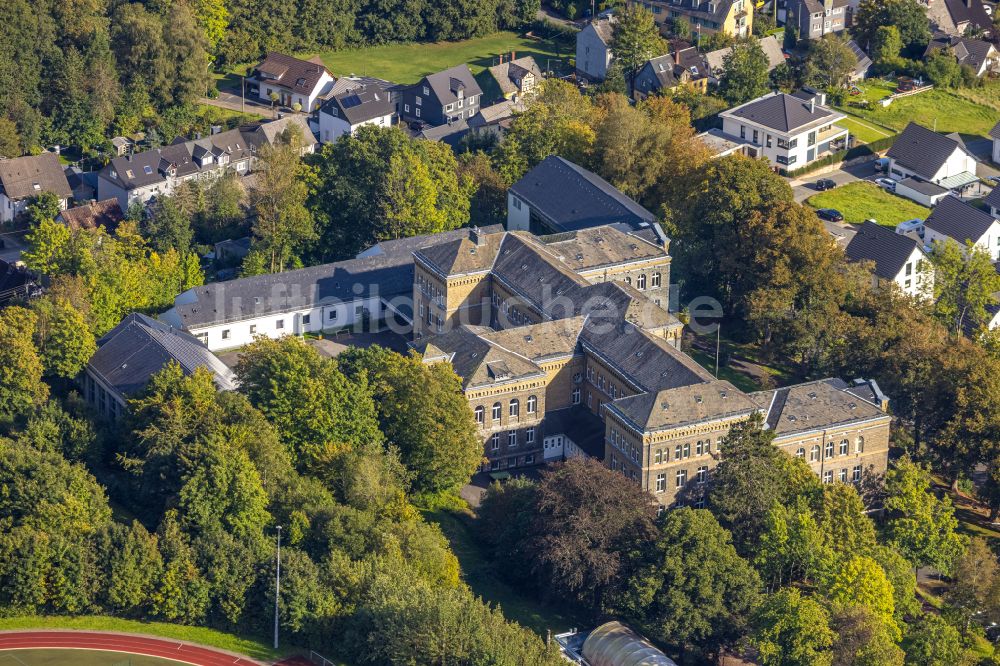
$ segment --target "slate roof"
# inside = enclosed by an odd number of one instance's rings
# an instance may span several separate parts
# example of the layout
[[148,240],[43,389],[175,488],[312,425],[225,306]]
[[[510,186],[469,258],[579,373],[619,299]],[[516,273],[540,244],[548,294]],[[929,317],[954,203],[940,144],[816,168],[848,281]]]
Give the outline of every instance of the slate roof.
[[827,108],[817,104],[811,110],[809,102],[784,93],[769,93],[769,94],[723,113],[740,118],[783,133],[793,133],[810,126],[834,121],[842,117],[842,114],[835,113]]
[[626,221],[636,228],[655,221],[654,215],[599,176],[559,156],[550,155],[511,186],[510,191],[529,204],[531,208],[550,220],[564,232]]
[[1000,208],[1000,187],[994,187],[990,192],[985,198],[984,201],[986,205],[996,208]]
[[849,261],[872,261],[875,265],[874,273],[877,277],[894,281],[919,245],[917,241],[905,235],[896,233],[893,229],[870,222],[864,222],[844,250]]
[[814,430],[839,426],[866,420],[882,419],[889,420],[889,416],[880,407],[865,399],[840,379],[825,379],[774,390],[752,393],[747,396],[766,412],[766,425],[780,438]]
[[898,135],[886,155],[895,160],[908,169],[927,179],[932,179],[946,162],[956,149],[965,148],[956,139],[935,132],[914,122],[910,122],[902,133]]
[[[269,52],[261,63],[257,65],[255,69],[261,82],[277,85],[301,94],[310,95],[314,90],[321,79],[324,73],[329,74],[325,66],[317,59],[307,61],[276,52]],[[262,77],[263,73],[273,74],[271,78]]]
[[509,351],[515,351],[537,363],[554,358],[563,357],[576,353],[579,339],[586,321],[586,316],[577,316],[563,319],[484,333],[483,338]]
[[520,90],[514,80],[523,78],[526,72],[533,73],[536,83],[542,82],[543,74],[532,56],[525,56],[490,67],[489,72],[496,81],[504,95],[516,93]]
[[937,196],[948,192],[949,190],[935,183],[917,178],[907,177],[900,181],[897,187],[901,186],[915,191],[928,196]]
[[95,229],[101,225],[110,233],[114,232],[120,222],[124,220],[125,216],[117,200],[113,198],[63,210],[59,215],[60,219],[71,229]]
[[619,399],[607,406],[608,411],[616,412],[634,425],[638,430],[647,432],[674,428],[688,424],[720,419],[735,419],[748,417],[761,409],[748,396],[726,381],[712,380],[696,384],[637,395]]
[[424,127],[419,133],[420,138],[431,141],[442,141],[446,143],[453,144],[465,134],[469,131],[469,126],[465,117],[458,120],[445,123],[441,125],[429,127]]
[[391,102],[389,93],[378,87],[362,85],[334,95],[320,108],[322,112],[340,117],[347,121],[351,125],[356,125],[373,119],[391,115],[395,109],[395,105]]
[[663,246],[641,238],[631,233],[612,227],[598,227],[560,234],[538,237],[538,241],[544,244],[549,251],[558,256],[563,263],[578,272],[584,272],[619,264],[623,262],[668,257],[668,253]]
[[141,391],[153,376],[172,361],[177,362],[187,376],[193,374],[196,368],[202,367],[212,372],[216,385],[222,390],[231,390],[235,388],[234,376],[228,367],[194,337],[183,331],[172,328],[164,323],[138,313],[129,315],[117,326],[98,341],[98,349],[87,364],[90,369],[109,383],[112,388],[122,396],[127,398]]
[[942,35],[932,40],[927,47],[924,54],[925,58],[941,49],[950,48],[959,64],[967,64],[974,68],[978,74],[984,64],[992,53],[995,55],[995,47],[991,43],[981,40],[946,35]]
[[458,101],[457,91],[461,89],[465,97],[477,96],[483,94],[480,87],[466,64],[462,64],[443,71],[428,75],[419,83],[415,87],[421,86],[425,83],[430,87],[440,104],[445,105]]
[[609,17],[605,18],[600,18],[596,21],[592,21],[590,25],[594,30],[597,35],[606,46],[611,44],[613,33],[613,17]]
[[668,90],[677,86],[680,82],[678,74],[675,70],[676,65],[672,54],[667,54],[649,59],[643,66],[640,75],[646,70],[650,71],[657,82],[656,90]]
[[544,371],[527,357],[493,343],[481,334],[492,329],[462,325],[450,331],[414,342],[413,346],[427,362],[448,361],[461,379],[465,390],[518,381],[528,378],[544,376]]
[[964,22],[967,22],[988,32],[992,30],[992,20],[989,14],[986,13],[981,0],[943,0],[952,19],[956,26]]
[[697,17],[711,20],[721,24],[730,13],[734,0],[677,0],[676,2],[672,1],[669,6],[671,11],[678,11],[684,15]]
[[[175,326],[189,329],[230,321],[237,321],[271,314],[353,300],[358,296],[353,287],[361,285],[365,294],[376,288],[378,297],[388,298],[412,293],[414,274],[412,246],[418,239],[403,239],[399,241],[385,241],[381,252],[367,252],[354,259],[274,274],[268,274],[212,283],[190,289],[175,298],[174,307],[160,317]],[[467,228],[418,238],[424,244],[444,243],[469,233]]]
[[509,100],[505,100],[492,105],[481,107],[474,117],[469,119],[467,125],[472,128],[478,128],[490,125],[501,124],[513,118],[515,111],[524,111],[524,105],[520,102],[516,102]]
[[925,228],[933,230],[963,244],[968,240],[976,242],[991,228],[995,220],[990,214],[978,208],[968,204],[953,196],[946,196],[939,202],[925,222]]
[[279,135],[291,126],[299,129],[304,147],[317,142],[305,116],[301,114],[290,114],[281,118],[241,128],[251,144],[259,148],[266,143],[273,146]]
[[999,122],[993,126],[989,132],[989,136],[994,139],[1000,139],[1000,122]]
[[0,160],[0,187],[9,199],[18,200],[34,197],[45,191],[55,193],[59,198],[66,199],[72,197],[72,191],[58,157],[53,153],[47,152],[39,155]]

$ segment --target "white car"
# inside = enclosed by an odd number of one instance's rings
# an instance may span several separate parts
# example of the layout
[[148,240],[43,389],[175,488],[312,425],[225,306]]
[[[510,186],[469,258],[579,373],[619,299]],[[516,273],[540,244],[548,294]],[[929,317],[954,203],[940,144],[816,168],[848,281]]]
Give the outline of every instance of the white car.
[[881,187],[891,192],[895,192],[897,183],[893,180],[888,178],[877,178],[874,182]]

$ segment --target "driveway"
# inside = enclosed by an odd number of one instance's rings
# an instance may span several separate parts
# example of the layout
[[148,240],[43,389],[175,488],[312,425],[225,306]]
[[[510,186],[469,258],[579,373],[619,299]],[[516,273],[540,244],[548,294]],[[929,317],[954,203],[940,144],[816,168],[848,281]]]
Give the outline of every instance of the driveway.
[[269,104],[249,98],[244,101],[239,94],[223,90],[220,90],[217,98],[213,98],[203,97],[199,98],[199,103],[238,112],[258,115],[269,118],[274,117],[274,111]]
[[0,249],[0,260],[10,263],[15,263],[19,261],[22,250],[27,248],[24,240],[23,231],[9,232],[0,233],[0,240],[3,241],[4,247]]
[[818,192],[815,186],[816,181],[823,179],[831,179],[839,186],[860,180],[873,180],[876,176],[873,165],[875,158],[874,159],[823,174],[811,174],[800,179],[796,179],[791,181],[795,201],[801,203]]

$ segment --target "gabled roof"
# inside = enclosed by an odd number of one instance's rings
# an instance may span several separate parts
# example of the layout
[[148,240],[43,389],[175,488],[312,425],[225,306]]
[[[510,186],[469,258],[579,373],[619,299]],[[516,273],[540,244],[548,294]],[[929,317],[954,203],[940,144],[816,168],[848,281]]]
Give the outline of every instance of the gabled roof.
[[733,4],[735,0],[677,0],[670,3],[670,10],[679,12],[685,15],[708,19],[721,24],[730,13]]
[[875,264],[874,274],[878,277],[889,280],[895,280],[911,257],[914,251],[919,249],[919,243],[908,236],[896,233],[893,229],[870,222],[865,222],[860,227],[845,249],[846,257],[852,262],[871,261]]
[[63,210],[58,217],[71,229],[95,229],[102,226],[110,233],[114,232],[120,222],[126,219],[117,199],[113,198]]
[[0,187],[9,199],[19,200],[37,196],[42,192],[51,192],[63,199],[69,198],[73,195],[67,179],[58,157],[53,153],[48,152],[33,156],[27,156],[9,159],[0,159]]
[[490,67],[489,72],[496,81],[500,88],[502,93],[506,95],[518,92],[519,88],[515,81],[522,79],[526,72],[530,72],[538,83],[543,79],[541,70],[532,56],[524,56],[519,58]]
[[990,15],[986,13],[981,0],[944,0],[945,4],[953,22],[957,26],[965,22],[969,23],[988,32],[992,30],[992,21]]
[[599,176],[559,156],[550,155],[511,186],[510,191],[526,202],[534,209],[565,231],[569,231],[622,222],[630,223],[635,228],[655,222],[654,215]]
[[925,227],[953,239],[961,245],[967,241],[978,242],[989,230],[996,221],[990,214],[953,196],[946,196],[939,202],[925,222]]
[[751,393],[748,397],[766,411],[766,425],[780,438],[806,432],[865,420],[890,418],[881,408],[864,397],[864,392],[856,390],[839,379],[825,379],[774,390]]
[[592,29],[597,36],[605,45],[610,46],[613,34],[613,25],[614,19],[612,15],[605,17],[600,17],[590,22],[584,29],[585,32],[588,28]]
[[608,406],[609,411],[616,412],[636,426],[638,430],[647,432],[674,428],[688,424],[721,419],[732,419],[748,417],[760,409],[748,396],[726,381],[711,380],[691,385],[635,395],[617,400]]
[[813,125],[834,121],[844,116],[825,107],[781,92],[771,93],[723,113],[740,118],[783,133],[792,133]]
[[656,90],[668,90],[678,86],[680,81],[674,67],[678,67],[675,63],[673,54],[667,54],[649,59],[643,66],[639,74],[641,75],[646,72],[650,73],[657,83]]
[[910,122],[902,133],[898,135],[886,155],[895,160],[908,169],[927,179],[932,179],[957,149],[965,150],[964,146],[954,138],[937,133],[914,122]]
[[1000,209],[1000,187],[994,187],[986,197],[984,200],[984,203],[989,206]]
[[849,40],[846,45],[850,48],[854,55],[856,60],[854,71],[856,75],[864,75],[873,64],[871,59],[859,45],[853,40]]
[[[769,35],[759,39],[758,42],[767,58],[768,62],[768,71],[771,71],[786,61],[782,50],[782,46],[775,35]],[[724,70],[725,59],[732,51],[731,46],[706,53],[704,57],[711,73],[716,76]]]
[[559,257],[562,262],[576,272],[583,272],[596,270],[625,262],[668,257],[667,250],[661,245],[640,237],[634,233],[611,226],[605,226],[558,234],[536,238],[552,253]]
[[[333,77],[319,59],[303,60],[277,52],[269,52],[263,61],[255,68],[261,81],[266,81],[306,95],[312,94],[325,73]],[[264,75],[270,75],[266,79]]]
[[425,83],[433,92],[439,103],[444,105],[458,101],[458,91],[462,92],[464,97],[479,96],[483,92],[466,64],[462,64],[443,71],[428,75],[414,87],[420,87]]
[[509,351],[513,351],[530,359],[537,364],[548,359],[562,357],[576,353],[578,346],[578,339],[586,323],[586,316],[578,316],[530,325],[483,333],[483,338]]
[[450,362],[455,372],[462,380],[464,389],[495,385],[544,375],[544,371],[526,356],[502,347],[483,336],[493,332],[488,328],[463,325],[450,331],[416,341],[412,345],[427,362],[444,361]]
[[222,391],[235,389],[234,377],[230,369],[193,336],[137,312],[129,315],[117,326],[98,341],[98,349],[88,362],[88,367],[102,378],[123,397],[129,397],[141,391],[153,376],[172,361],[178,363],[186,375],[191,375],[200,366],[212,372],[216,384]]
[[373,119],[391,115],[394,111],[395,107],[391,101],[389,93],[377,86],[368,86],[363,84],[333,95],[321,108],[321,112],[340,117],[353,126]]
[[989,135],[991,138],[1000,140],[1000,122],[999,122],[993,126],[989,132]]

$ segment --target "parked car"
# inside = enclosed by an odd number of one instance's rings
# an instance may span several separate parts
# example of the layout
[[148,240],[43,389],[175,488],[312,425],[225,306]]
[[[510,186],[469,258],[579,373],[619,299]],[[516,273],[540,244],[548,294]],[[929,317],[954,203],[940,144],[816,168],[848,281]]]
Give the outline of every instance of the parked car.
[[830,208],[824,208],[816,211],[817,216],[821,219],[836,222],[844,221],[843,215],[838,210]]
[[823,191],[835,188],[837,184],[831,179],[818,179],[815,184],[815,188],[820,191]]
[[874,167],[875,173],[883,173],[887,172],[889,165],[890,159],[885,157],[878,159],[874,161]]
[[888,178],[877,178],[874,182],[881,187],[891,192],[895,192],[897,183],[893,180]]

